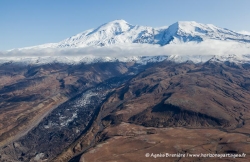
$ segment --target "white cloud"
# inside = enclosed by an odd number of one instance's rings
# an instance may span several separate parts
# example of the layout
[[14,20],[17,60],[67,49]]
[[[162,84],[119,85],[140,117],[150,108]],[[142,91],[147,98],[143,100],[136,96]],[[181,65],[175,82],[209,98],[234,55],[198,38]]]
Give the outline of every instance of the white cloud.
[[187,56],[198,55],[205,56],[220,55],[218,56],[232,54],[239,55],[250,54],[250,44],[246,44],[227,41],[208,40],[200,43],[190,43],[192,42],[181,44],[170,44],[162,47],[158,45],[140,44],[122,44],[114,46],[102,47],[94,47],[76,48],[52,49],[54,48],[38,49],[15,50],[4,52],[0,52],[0,58],[7,57],[26,57],[59,56],[85,56],[108,57],[114,57],[118,58],[120,57],[141,56],[145,56],[168,55],[172,55]]

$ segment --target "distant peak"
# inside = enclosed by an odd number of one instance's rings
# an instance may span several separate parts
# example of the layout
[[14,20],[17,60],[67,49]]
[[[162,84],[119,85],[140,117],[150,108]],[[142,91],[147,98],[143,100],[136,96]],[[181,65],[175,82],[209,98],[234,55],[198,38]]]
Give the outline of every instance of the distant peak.
[[175,23],[170,26],[169,29],[173,32],[181,31],[183,33],[204,33],[208,31],[212,31],[218,28],[218,27],[215,26],[211,24],[205,24],[199,23],[195,21],[179,21]]
[[181,24],[200,24],[195,21],[179,21],[176,23]]
[[125,20],[121,19],[117,19],[119,20],[115,20],[104,24],[98,27],[95,31],[109,31],[113,33],[121,32],[126,31],[130,29],[132,25],[128,24]]
[[128,24],[128,22],[122,19],[118,19],[111,21],[105,24],[111,24],[115,23],[124,24]]
[[167,27],[161,27],[155,28],[146,26],[134,25],[129,24],[128,22],[122,19],[117,19],[101,25],[99,27],[88,30],[66,39],[58,43],[52,44],[47,44],[33,47],[29,47],[30,49],[39,48],[69,48],[94,46],[99,47],[112,45],[133,44],[158,44],[162,46],[169,44],[174,44],[192,42],[200,43],[201,41],[211,40],[230,41],[250,43],[250,35],[242,35],[233,31],[215,26],[211,24],[207,24],[199,23],[195,21],[179,21]]
[[173,24],[174,25],[180,27],[193,26],[199,26],[202,24],[195,21],[179,21]]

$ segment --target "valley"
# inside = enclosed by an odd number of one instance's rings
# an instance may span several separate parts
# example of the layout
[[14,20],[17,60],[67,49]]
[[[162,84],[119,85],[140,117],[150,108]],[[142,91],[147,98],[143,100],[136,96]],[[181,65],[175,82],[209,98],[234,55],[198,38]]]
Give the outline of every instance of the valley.
[[[93,117],[98,106],[109,92],[109,90],[120,84],[131,76],[123,76],[123,73],[130,72],[129,68],[133,65],[117,63],[117,70],[113,67],[116,63],[111,65],[113,70],[108,70],[105,62],[97,65],[91,65],[88,71],[80,69],[85,69],[84,65],[80,65],[74,69],[74,74],[68,74],[73,72],[71,71],[63,71],[63,66],[69,67],[66,65],[58,65],[60,69],[59,71],[51,71],[52,66],[26,67],[27,69],[23,68],[23,79],[8,85],[8,81],[3,87],[1,93],[2,100],[1,105],[2,122],[1,146],[5,148],[1,151],[12,150],[13,142],[21,148],[15,147],[15,151],[20,152],[15,154],[7,153],[6,159],[16,159],[16,161],[23,159],[24,154],[25,155],[32,158],[32,153],[27,153],[32,149],[34,156],[39,149],[46,149],[53,146],[58,147],[54,142],[58,140],[57,136],[62,137],[64,133],[67,134],[63,140],[73,140],[78,137]],[[105,65],[104,71],[107,70],[107,75],[104,74],[96,73],[95,68],[98,68]],[[87,73],[90,75],[95,75],[91,82],[87,81],[88,77]],[[36,71],[35,75],[27,76],[27,73],[33,70]],[[36,149],[31,146],[34,141],[38,144]],[[61,128],[68,128],[70,122],[72,127],[67,131],[66,131]],[[8,91],[9,87],[19,87],[12,91]],[[1,76],[4,78],[13,74],[6,74],[6,72]],[[32,98],[33,94],[41,94],[36,98]],[[4,147],[10,143],[11,143],[10,148]],[[1,154],[1,160],[5,159],[4,155]],[[71,137],[72,130],[76,134]],[[56,129],[58,129],[58,133],[54,134]],[[41,147],[42,143],[47,145]],[[10,73],[14,73],[11,68]],[[26,141],[30,141],[32,143],[26,143]],[[107,81],[102,83],[102,80],[106,80]],[[33,84],[28,84],[29,82],[33,82]],[[79,115],[84,117],[80,119]],[[85,72],[85,76],[81,74]],[[44,78],[40,80],[36,78]],[[44,88],[41,91],[40,87]],[[53,151],[53,156],[56,154]],[[79,74],[76,69],[81,73]],[[74,123],[72,126],[72,120]],[[63,149],[65,147],[59,147]],[[45,88],[47,85],[48,89]],[[21,105],[22,107],[16,106]],[[40,73],[42,71],[45,73]],[[77,119],[80,121],[75,121]]]
[[[18,78],[9,82],[2,82],[1,95],[1,106],[2,122],[1,137],[0,159],[7,162],[30,161],[76,162],[81,161],[142,161],[164,161],[164,158],[145,157],[145,153],[184,153],[194,154],[207,153],[216,154],[235,153],[248,155],[250,149],[249,140],[250,132],[249,85],[250,77],[248,64],[238,64],[226,62],[222,63],[211,60],[202,64],[196,64],[191,62],[179,63],[166,60],[161,62],[143,65],[132,62],[122,63],[118,62],[71,65],[59,64],[30,66],[21,68],[17,75],[13,69],[14,65],[1,65],[5,69],[1,75],[6,81],[8,77]],[[244,158],[224,158],[220,160],[247,161],[249,157]],[[219,159],[199,158],[187,158],[194,161],[210,161]],[[171,158],[170,161],[185,161],[186,158]],[[22,112],[19,116],[15,114]]]
[[[195,65],[191,63],[183,64],[178,64],[166,62],[147,69],[116,90],[116,93],[110,96],[102,106],[100,116],[104,130],[96,139],[96,146],[84,152],[82,156],[79,156],[71,160],[84,162],[89,161],[147,161],[231,161],[249,161],[249,155],[248,157],[250,147],[249,142],[250,129],[249,124],[249,101],[247,100],[249,93],[243,82],[248,82],[249,76],[241,74],[247,74],[248,66],[242,67],[228,66],[211,62],[201,65]],[[163,158],[145,157],[145,153],[162,153],[203,154],[201,153],[222,154],[233,153],[246,154],[245,158],[175,158]],[[230,71],[231,78],[224,74]],[[178,82],[180,78],[186,79]],[[189,86],[185,86],[186,82]]]

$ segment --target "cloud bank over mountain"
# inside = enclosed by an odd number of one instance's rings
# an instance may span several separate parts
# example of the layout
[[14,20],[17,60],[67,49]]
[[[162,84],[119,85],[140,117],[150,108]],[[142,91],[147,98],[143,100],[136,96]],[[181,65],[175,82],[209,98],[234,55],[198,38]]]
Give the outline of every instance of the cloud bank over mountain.
[[133,44],[115,45],[104,47],[95,47],[93,46],[81,48],[48,48],[19,50],[19,49],[8,51],[3,51],[0,53],[0,57],[31,57],[31,56],[35,57],[50,56],[66,56],[70,57],[77,56],[86,56],[109,57],[118,57],[143,56],[168,55],[223,55],[230,54],[241,55],[250,54],[250,44],[247,45],[242,43],[234,42],[225,42],[214,40],[209,40],[198,43],[200,44],[189,42],[190,43],[174,44],[170,44],[166,46],[155,45],[149,44]]

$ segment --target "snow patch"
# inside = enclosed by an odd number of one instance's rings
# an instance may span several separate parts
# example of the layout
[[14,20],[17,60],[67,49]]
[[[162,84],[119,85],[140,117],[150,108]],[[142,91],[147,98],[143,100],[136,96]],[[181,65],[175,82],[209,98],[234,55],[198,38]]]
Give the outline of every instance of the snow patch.
[[34,156],[34,161],[41,161],[45,154],[43,153],[38,153],[40,154],[36,154],[35,158]]
[[243,30],[238,32],[238,33],[245,35],[250,35],[250,32],[248,31]]
[[[60,126],[66,126],[76,118],[77,118],[77,112],[76,112],[72,114],[72,117],[67,119],[67,120],[60,123]],[[59,119],[62,120],[67,117],[60,116]]]

